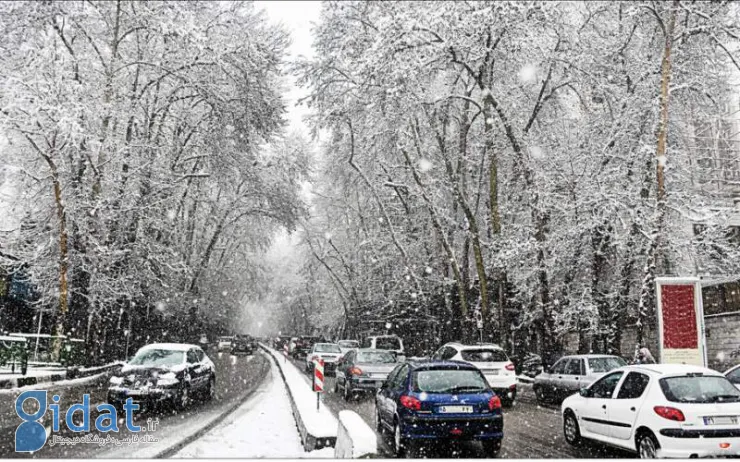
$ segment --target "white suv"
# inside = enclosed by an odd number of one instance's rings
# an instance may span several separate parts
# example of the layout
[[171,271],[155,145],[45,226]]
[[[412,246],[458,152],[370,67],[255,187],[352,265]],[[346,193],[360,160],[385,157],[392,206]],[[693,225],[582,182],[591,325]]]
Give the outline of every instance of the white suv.
[[630,365],[613,370],[579,393],[566,398],[562,405],[564,435],[567,442],[576,446],[584,437],[636,452],[642,458],[670,457],[685,458],[740,455],[740,392],[720,373],[706,368],[687,365]]
[[512,405],[516,397],[516,385],[517,381],[514,364],[510,360],[502,348],[493,344],[466,345],[458,343],[447,343],[436,351],[432,356],[432,360],[458,360],[472,364],[482,372],[491,387],[499,396],[504,406]]

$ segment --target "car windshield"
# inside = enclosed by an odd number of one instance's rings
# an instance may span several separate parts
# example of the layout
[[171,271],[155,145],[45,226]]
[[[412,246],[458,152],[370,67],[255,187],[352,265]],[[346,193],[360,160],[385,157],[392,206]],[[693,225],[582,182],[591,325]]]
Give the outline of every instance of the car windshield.
[[181,364],[184,362],[184,352],[182,351],[167,350],[163,349],[147,349],[136,354],[136,356],[128,363],[132,365],[155,366],[171,366]]
[[508,358],[503,350],[488,348],[482,349],[476,349],[462,350],[461,355],[463,360],[473,362],[507,362]]
[[389,352],[381,351],[362,351],[357,354],[357,363],[394,363],[395,361],[394,355]]
[[413,376],[413,386],[415,392],[421,392],[442,394],[449,393],[477,393],[487,390],[488,386],[483,376],[478,370],[458,369],[432,369],[417,371]]
[[394,337],[380,337],[376,339],[376,343],[375,347],[379,349],[397,350],[401,348],[399,339]]
[[359,342],[352,340],[343,340],[338,342],[339,347],[352,348],[358,348],[359,346]]
[[602,357],[598,358],[589,358],[588,361],[589,367],[592,372],[599,373],[603,373],[608,372],[612,370],[626,365],[626,361],[619,357]]
[[721,376],[688,375],[688,376],[665,378],[659,381],[662,390],[667,399],[672,402],[689,403],[707,403],[740,402],[740,391],[731,384],[725,377]]
[[331,353],[341,353],[341,350],[338,345],[334,344],[317,344],[316,343],[314,352]]

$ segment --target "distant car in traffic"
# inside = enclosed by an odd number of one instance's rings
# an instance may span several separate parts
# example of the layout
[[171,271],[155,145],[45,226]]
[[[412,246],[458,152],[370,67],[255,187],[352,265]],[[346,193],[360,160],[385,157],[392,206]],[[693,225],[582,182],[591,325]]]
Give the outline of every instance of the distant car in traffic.
[[740,390],[740,364],[739,364],[731,368],[724,373],[725,377],[737,388]]
[[230,351],[232,347],[232,343],[233,339],[231,336],[222,336],[218,338],[217,347],[218,352]]
[[402,362],[395,367],[376,395],[376,426],[379,433],[389,432],[392,436],[394,453],[400,457],[417,442],[473,440],[481,442],[486,456],[493,457],[500,451],[503,434],[503,417],[500,398],[494,393],[482,373],[474,365],[457,361],[426,361],[422,362]]
[[405,351],[402,339],[395,335],[378,335],[376,336],[369,336],[364,339],[361,344],[361,348],[369,348],[393,351],[396,356],[398,361],[402,361],[405,360]]
[[740,392],[720,373],[706,368],[687,365],[656,364],[626,366],[613,370],[578,393],[565,399],[561,407],[565,440],[572,445],[578,445],[585,439],[594,440],[636,452],[640,458],[689,458],[740,455]]
[[115,376],[111,377],[107,395],[108,403],[119,407],[130,397],[135,402],[150,408],[165,404],[183,410],[197,397],[211,399],[215,395],[216,373],[214,364],[199,346],[187,344],[159,343],[142,347],[126,365]]
[[337,344],[329,343],[315,343],[307,354],[305,365],[306,372],[312,372],[314,367],[314,361],[320,359],[324,360],[324,371],[325,375],[329,375],[329,373],[333,373],[336,367],[338,360],[343,356],[341,350]]
[[358,341],[354,340],[339,340],[337,343],[342,351],[343,354],[345,354],[349,351],[354,349],[358,349],[360,347],[360,343]]
[[299,359],[306,358],[307,354],[311,349],[313,345],[319,341],[319,338],[315,336],[301,336],[293,339],[293,346],[290,353],[294,358]]
[[244,353],[249,355],[253,354],[256,348],[256,345],[253,339],[248,335],[236,335],[233,341],[231,350],[232,354],[240,353]]
[[588,386],[608,372],[627,364],[623,358],[617,356],[589,354],[585,355],[575,355],[565,356],[560,359],[549,369],[535,377],[533,390],[538,401],[542,403],[559,402],[568,396],[578,392],[582,388]]
[[516,398],[517,388],[517,381],[515,371],[515,365],[510,360],[502,348],[494,344],[465,345],[453,342],[444,345],[432,355],[432,360],[455,360],[467,362],[478,368],[483,374],[491,387],[501,399],[504,406],[511,406]]
[[388,351],[372,349],[349,350],[339,361],[336,367],[336,375],[334,392],[338,393],[341,388],[344,399],[349,400],[356,391],[373,391],[380,388],[385,381],[389,373],[396,365],[395,355]]

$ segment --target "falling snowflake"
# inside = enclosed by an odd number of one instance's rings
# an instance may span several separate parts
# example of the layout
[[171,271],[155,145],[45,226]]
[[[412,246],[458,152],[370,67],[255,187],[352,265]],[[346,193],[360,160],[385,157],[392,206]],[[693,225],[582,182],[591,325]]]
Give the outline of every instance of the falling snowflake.
[[167,211],[167,217],[169,221],[174,221],[176,216],[176,215],[175,211],[170,209],[170,210]]
[[537,71],[537,67],[532,64],[527,64],[520,69],[519,73],[519,77],[522,83],[529,83],[535,80]]
[[425,272],[428,274],[432,274],[433,270],[431,267],[427,266],[425,269]]
[[155,310],[162,312],[164,311],[166,307],[165,303],[160,301],[155,304]]
[[433,163],[427,159],[426,158],[422,158],[419,162],[419,167],[420,171],[425,172],[427,172],[433,168]]

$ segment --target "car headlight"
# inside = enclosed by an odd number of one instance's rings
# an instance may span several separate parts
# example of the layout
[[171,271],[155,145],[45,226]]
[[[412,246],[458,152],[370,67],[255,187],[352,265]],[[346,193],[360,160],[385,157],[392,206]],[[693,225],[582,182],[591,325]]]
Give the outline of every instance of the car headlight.
[[177,385],[179,382],[174,372],[170,372],[168,373],[160,374],[157,378],[157,386],[170,386]]
[[109,381],[111,385],[118,385],[122,384],[123,380],[123,377],[113,376],[112,376]]

